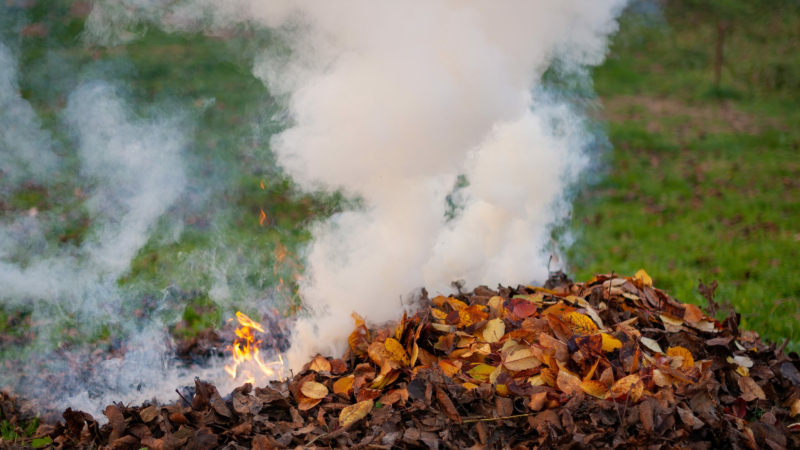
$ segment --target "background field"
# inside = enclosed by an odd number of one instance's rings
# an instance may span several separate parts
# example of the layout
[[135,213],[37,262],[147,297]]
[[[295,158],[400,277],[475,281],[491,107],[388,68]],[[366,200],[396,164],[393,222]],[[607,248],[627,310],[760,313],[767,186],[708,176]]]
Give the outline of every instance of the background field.
[[[644,267],[659,285],[681,300],[702,303],[697,290],[698,279],[720,281],[719,298],[730,301],[742,314],[744,324],[775,340],[789,337],[795,350],[800,334],[794,325],[800,318],[800,156],[800,7],[796,1],[637,2],[626,10],[606,63],[592,73],[602,106],[597,116],[611,143],[576,199],[574,217],[568,228],[577,239],[568,252],[571,276],[582,281],[598,271],[631,274]],[[68,93],[82,77],[100,75],[117,81],[137,113],[146,116],[155,109],[184,110],[194,123],[189,192],[161,223],[120,284],[143,294],[134,311],[151,309],[154,295],[169,303],[171,312],[185,319],[172,331],[187,336],[260,301],[288,312],[296,302],[291,285],[302,265],[292,258],[308,238],[307,225],[342,207],[346,200],[337,195],[300,195],[274,164],[268,148],[268,137],[278,129],[271,117],[279,111],[276,101],[249,71],[249,62],[260,46],[269,45],[269,35],[240,28],[221,35],[182,36],[142,29],[138,38],[113,48],[87,47],[80,38],[86,10],[79,1],[19,2],[0,6],[4,42],[19,55],[22,95],[34,105],[44,125],[64,144],[61,150],[67,164],[77,165],[72,144],[57,120]],[[49,183],[4,187],[0,201],[0,221],[25,214],[35,215],[46,224],[51,246],[79,246],[93,222],[82,206],[87,181],[70,178],[68,167]],[[18,339],[27,336],[30,311],[0,309],[0,333]],[[718,21],[728,24],[720,86],[712,82]],[[219,285],[231,290],[225,302],[214,298]],[[24,266],[26,254],[3,256]],[[0,342],[0,353],[14,352]],[[53,325],[69,331],[70,323]],[[84,340],[88,337],[75,335],[65,339]],[[96,338],[108,338],[108,329]]]

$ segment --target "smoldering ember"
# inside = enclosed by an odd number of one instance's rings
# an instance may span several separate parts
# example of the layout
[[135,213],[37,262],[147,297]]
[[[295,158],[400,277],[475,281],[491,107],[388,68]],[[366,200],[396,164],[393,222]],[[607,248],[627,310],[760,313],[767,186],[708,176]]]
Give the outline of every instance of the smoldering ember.
[[[348,351],[341,359],[317,355],[290,377],[254,385],[249,382],[227,393],[198,378],[192,386],[178,386],[179,399],[173,402],[150,401],[138,406],[115,402],[104,409],[106,422],[72,408],[42,420],[30,438],[0,445],[8,449],[52,446],[56,448],[175,449],[401,448],[678,449],[800,449],[800,423],[790,423],[800,410],[800,356],[781,345],[766,344],[756,332],[739,328],[740,315],[715,298],[716,283],[699,286],[709,305],[704,309],[679,302],[652,285],[651,279],[643,269],[630,278],[607,273],[576,284],[558,272],[544,286],[482,287],[450,296],[424,297],[418,310],[385,324],[370,324],[354,312]],[[15,426],[22,426],[36,412],[35,399],[13,398],[3,392],[2,413]],[[234,348],[248,349],[264,330],[248,319],[238,328]],[[196,355],[221,344],[219,335],[202,335],[185,344],[182,351]]]

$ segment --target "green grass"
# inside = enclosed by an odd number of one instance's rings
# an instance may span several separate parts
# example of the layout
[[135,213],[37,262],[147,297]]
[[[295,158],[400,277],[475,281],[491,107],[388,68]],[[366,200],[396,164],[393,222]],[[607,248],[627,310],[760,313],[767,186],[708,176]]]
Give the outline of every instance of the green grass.
[[[729,300],[742,315],[742,325],[774,340],[791,339],[790,348],[797,349],[800,342],[800,278],[800,131],[794,126],[800,118],[800,97],[796,87],[800,77],[800,58],[796,51],[800,17],[798,8],[764,6],[752,15],[727,15],[733,27],[725,46],[726,61],[720,88],[713,86],[713,54],[717,15],[686,3],[671,3],[664,12],[665,23],[630,13],[626,15],[607,62],[595,71],[595,86],[606,105],[614,106],[617,99],[626,99],[622,114],[609,110],[612,119],[607,126],[613,149],[604,156],[606,176],[600,184],[584,191],[576,203],[573,225],[580,239],[570,250],[572,269],[580,280],[599,272],[615,272],[629,275],[644,267],[659,286],[679,299],[700,304],[704,301],[697,291],[698,280],[719,280],[718,298]],[[727,110],[739,111],[750,123],[736,130],[708,116]],[[647,104],[667,99],[674,108],[673,114],[654,114]],[[786,80],[774,83],[764,74],[777,66],[785,67]],[[739,2],[751,9],[752,3]]]

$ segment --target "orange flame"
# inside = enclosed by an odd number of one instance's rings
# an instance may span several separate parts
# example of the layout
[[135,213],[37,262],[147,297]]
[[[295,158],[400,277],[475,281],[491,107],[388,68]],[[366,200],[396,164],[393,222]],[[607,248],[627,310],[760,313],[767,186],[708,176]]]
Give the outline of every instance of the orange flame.
[[260,212],[259,223],[260,225],[264,225],[263,224],[266,218],[266,215],[262,208]]
[[[233,362],[232,365],[226,365],[224,369],[235,380],[239,372],[239,366],[247,366],[254,369],[257,368],[261,371],[261,378],[271,378],[275,376],[276,372],[273,367],[277,369],[278,378],[283,382],[283,360],[279,354],[279,360],[265,363],[260,357],[258,345],[262,342],[257,340],[253,331],[263,332],[265,331],[262,326],[241,312],[237,312],[236,317],[239,323],[239,327],[235,331],[237,338],[229,348],[232,353]],[[245,370],[240,373],[245,377],[245,382],[255,385],[257,379],[249,370]]]
[[265,184],[263,180],[261,180],[260,187],[261,185],[261,189],[265,189]]

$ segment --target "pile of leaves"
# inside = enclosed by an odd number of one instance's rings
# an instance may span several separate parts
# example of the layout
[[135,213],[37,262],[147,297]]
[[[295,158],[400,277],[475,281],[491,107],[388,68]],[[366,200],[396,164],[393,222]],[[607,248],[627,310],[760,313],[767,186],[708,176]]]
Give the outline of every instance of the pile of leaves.
[[652,285],[651,278],[641,271],[632,278],[601,274],[582,284],[561,278],[544,288],[524,286],[494,290],[483,287],[456,296],[425,299],[419,311],[394,323],[370,327],[354,313],[355,329],[349,337],[350,350],[341,360],[318,355],[290,380],[263,387],[243,386],[224,398],[212,384],[197,380],[195,387],[183,389],[179,401],[171,405],[147,404],[133,408],[117,403],[104,410],[109,423],[101,425],[88,414],[68,409],[61,423],[40,426],[33,437],[13,444],[0,441],[0,449],[31,445],[36,438],[40,447],[174,450],[224,448],[232,449],[345,448],[384,449],[397,448],[630,449],[800,449],[800,424],[795,423],[800,410],[800,356],[761,341],[756,333],[739,329],[739,318],[733,311],[721,322],[715,319],[719,306],[713,299],[714,286],[700,286],[710,305],[706,312],[694,305],[680,303]]

